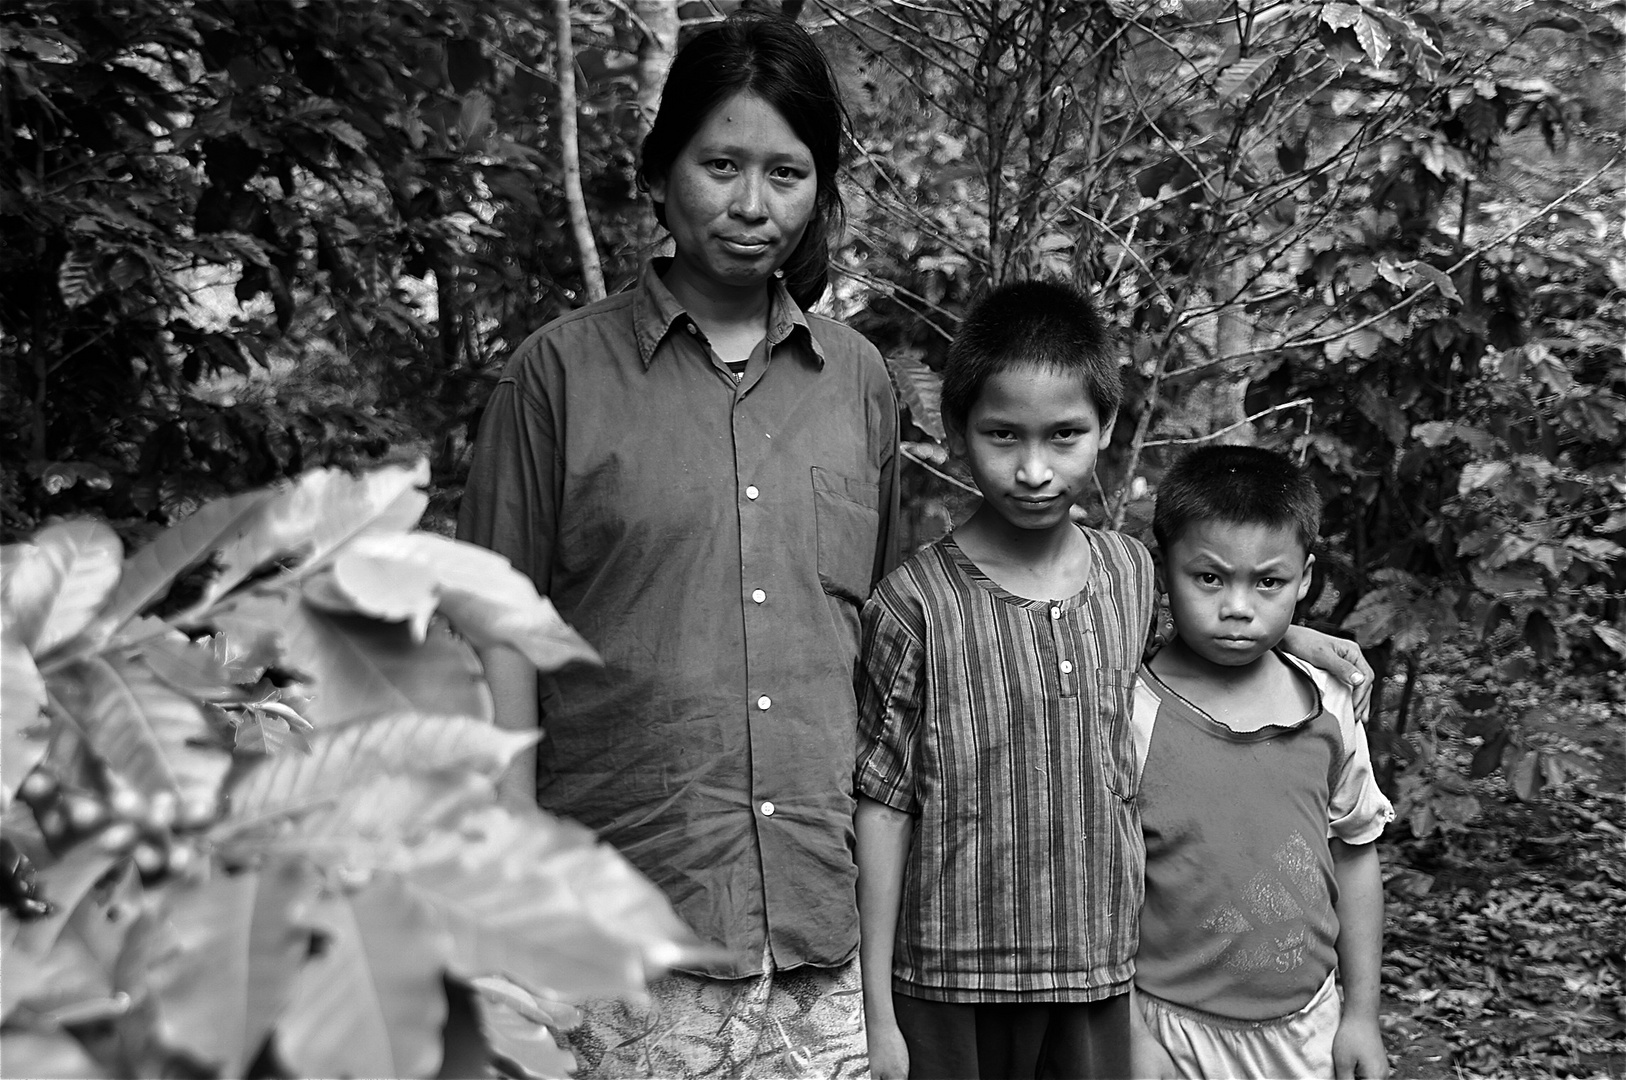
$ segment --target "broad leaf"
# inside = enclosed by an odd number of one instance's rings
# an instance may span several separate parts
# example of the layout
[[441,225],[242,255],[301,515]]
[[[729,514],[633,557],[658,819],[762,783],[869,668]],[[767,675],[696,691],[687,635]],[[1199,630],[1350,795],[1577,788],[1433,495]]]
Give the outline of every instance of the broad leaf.
[[150,984],[158,1002],[158,1029],[164,1042],[229,1076],[242,1076],[287,1004],[312,935],[306,909],[316,900],[317,880],[304,863],[288,859],[238,876],[219,876],[194,886],[168,889],[168,907],[150,973]]
[[102,631],[109,634],[168,592],[177,577],[223,546],[236,546],[253,526],[259,509],[273,497],[274,491],[260,490],[209,503],[159,535],[125,562],[122,575],[98,622]]
[[1445,298],[1456,303],[1461,303],[1461,298],[1451,277],[1443,271],[1425,262],[1419,261],[1414,268],[1416,272],[1434,285]]
[[356,477],[335,469],[315,470],[302,475],[291,487],[278,492],[266,502],[250,528],[222,547],[221,572],[181,621],[197,618],[224,595],[262,567],[275,560],[296,558],[307,571],[316,569],[346,542],[369,531],[398,532],[415,527],[427,504],[427,495],[421,490],[429,478],[427,460],[422,460],[414,467],[387,467]]
[[110,527],[100,521],[79,520],[51,525],[37,533],[30,544],[8,546],[6,559],[0,561],[0,608],[10,632],[35,656],[43,656],[84,629],[118,582],[122,563],[122,544]]
[[1504,759],[1504,771],[1512,791],[1521,802],[1532,802],[1538,797],[1545,778],[1540,768],[1540,752],[1523,748],[1511,748]]
[[[324,610],[340,613],[353,613],[390,622],[404,622],[416,641],[423,641],[437,605],[437,578],[433,569],[423,562],[358,549],[359,541],[339,553],[328,568],[307,583],[304,593],[306,600]],[[399,534],[391,539],[408,539],[408,535]]]
[[494,782],[516,753],[535,743],[539,734],[508,731],[481,720],[462,717],[435,717],[408,713],[317,732],[310,755],[283,755],[264,760],[241,780],[229,794],[229,822],[294,816],[334,805],[340,795],[358,790],[379,777],[472,771]]
[[388,714],[414,712],[426,715],[492,717],[490,698],[474,651],[436,624],[419,644],[406,628],[359,617],[322,613],[286,589],[262,590],[235,597],[210,619],[235,645],[258,656],[275,653],[281,666],[305,676],[312,684],[310,705],[302,713],[320,728]]
[[1270,78],[1278,60],[1277,55],[1265,54],[1241,58],[1228,65],[1219,74],[1215,81],[1215,92],[1222,102],[1228,103],[1245,102]]
[[76,661],[53,678],[52,686],[98,756],[145,795],[172,791],[184,806],[195,801],[214,800],[232,761],[225,748],[197,743],[211,734],[200,703],[165,683],[140,657],[114,654]]
[[114,867],[117,860],[91,843],[73,846],[59,861],[38,869],[36,879],[40,892],[52,903],[51,913],[45,917],[25,921],[17,919],[6,910],[0,908],[0,922],[4,927],[4,934],[0,938],[0,955],[12,956],[18,953],[41,956],[50,950],[64,931],[71,916],[99,879]]
[[17,786],[45,755],[46,744],[42,738],[29,736],[42,729],[41,714],[46,702],[45,684],[27,648],[10,633],[9,627],[0,627],[0,809],[4,809]]
[[272,756],[293,752],[309,754],[311,750],[310,737],[315,728],[291,709],[273,709],[264,707],[264,703],[251,703],[236,713],[238,719],[234,740],[234,749],[244,752]]
[[1381,66],[1390,48],[1390,36],[1379,21],[1357,4],[1339,2],[1326,4],[1322,11],[1322,20],[1329,26],[1335,29],[1348,27],[1353,30],[1368,61],[1374,66]]
[[89,1055],[80,1041],[65,1031],[32,1031],[12,1030],[0,1034],[0,1075],[8,1077],[50,1077],[59,1080],[90,1080],[112,1076],[96,1060]]
[[504,644],[520,652],[542,671],[554,671],[572,662],[598,663],[594,650],[561,619],[551,602],[538,594],[533,583],[504,557],[487,549],[424,532],[360,537],[336,557],[330,570],[308,584],[305,597],[324,609],[353,612],[406,623],[420,641],[430,615],[437,606],[453,625],[478,648]]
[[146,640],[140,645],[139,654],[146,665],[164,684],[189,697],[202,701],[222,701],[240,697],[240,690],[233,684],[234,676],[209,643],[193,643],[178,632]]
[[471,978],[498,973],[565,997],[639,992],[647,975],[675,962],[695,946],[692,935],[672,911],[664,896],[611,847],[599,843],[587,828],[531,810],[518,813],[495,807],[462,820],[458,831],[404,876],[410,888],[443,918],[456,940],[453,973]]
[[329,936],[325,950],[302,969],[292,1001],[276,1031],[276,1052],[294,1076],[417,1077],[434,1075],[442,1055],[441,1032],[447,1012],[442,976],[450,946],[445,934],[424,907],[407,895],[397,878],[381,876],[357,894],[332,897],[318,908],[318,917]]
[[941,414],[941,376],[911,353],[896,352],[886,357],[901,402],[908,408],[910,417],[914,424],[938,442],[944,442],[946,437]]
[[[4,949],[0,953],[0,978],[4,984],[3,1006],[7,1016],[23,1003],[42,1011],[108,1000],[116,988],[116,972],[130,929],[139,921],[142,893],[140,882],[128,860],[120,864],[90,844],[80,844],[59,863],[38,872],[37,880],[41,893],[53,904],[53,912],[45,918],[22,923],[6,914]],[[108,869],[118,866],[113,877],[105,877]]]
[[361,874],[377,870],[395,870],[411,863],[415,857],[412,847],[437,830],[453,829],[470,811],[491,805],[496,799],[495,784],[480,775],[466,772],[425,775],[381,775],[325,798],[298,815],[266,819],[262,826],[251,822],[234,836],[226,829],[220,847],[230,858],[256,859],[268,854],[295,855],[321,865]]
[[1407,621],[1407,596],[1405,589],[1383,587],[1372,591],[1361,597],[1353,611],[1344,621],[1344,628],[1353,631],[1357,640],[1363,647],[1373,647],[1391,639]]
[[1475,490],[1500,484],[1510,473],[1511,467],[1506,461],[1480,461],[1470,463],[1464,467],[1459,479],[1458,495],[1466,495]]
[[1626,633],[1606,624],[1599,623],[1592,627],[1593,633],[1609,648],[1622,658],[1626,660]]
[[552,672],[572,663],[600,663],[600,658],[588,643],[560,617],[551,600],[538,594],[533,582],[501,556],[476,546],[418,533],[411,538],[432,561],[440,580],[440,610],[458,631],[480,648],[504,644],[521,653],[541,671]]
[[505,1000],[482,994],[477,997],[481,1026],[491,1050],[518,1071],[521,1080],[564,1080],[576,1071],[576,1061],[573,1054],[559,1047],[547,1025],[523,1016]]
[[567,1030],[581,1024],[581,1012],[576,1006],[535,992],[503,976],[494,975],[474,978],[467,984],[480,996],[502,1005],[522,1018],[535,1023],[547,1024],[558,1030]]

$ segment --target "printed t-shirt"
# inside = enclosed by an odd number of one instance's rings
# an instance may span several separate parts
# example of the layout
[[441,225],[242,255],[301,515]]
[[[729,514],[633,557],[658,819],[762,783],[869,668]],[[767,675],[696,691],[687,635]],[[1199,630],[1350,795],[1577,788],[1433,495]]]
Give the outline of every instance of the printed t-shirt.
[[1142,876],[1141,837],[1133,809],[1134,757],[1129,723],[1132,683],[1152,617],[1153,577],[1150,555],[1139,542],[1122,534],[1084,529],[1093,557],[1087,587],[1063,601],[1037,601],[1012,595],[983,574],[950,536],[928,547],[886,578],[864,609],[864,646],[861,661],[859,791],[917,819],[906,868],[894,952],[894,986],[906,995],[949,1002],[1092,1001],[1126,990],[1131,977]]
[[1146,895],[1141,917],[1136,986],[1165,1001],[1240,1020],[1268,1020],[1296,1012],[1312,999],[1336,964],[1336,890],[1329,836],[1357,846],[1376,839],[1394,812],[1373,778],[1364,730],[1356,720],[1350,689],[1326,673],[1280,651],[1276,653],[1313,682],[1317,704],[1300,724],[1237,733],[1187,701],[1143,665],[1135,691],[1134,728],[1140,772],[1138,802],[1145,839]]
[[659,277],[660,263],[646,266],[636,288],[559,318],[529,337],[511,359],[484,412],[458,534],[511,558],[604,658],[602,668],[574,667],[541,681],[538,801],[545,809],[587,823],[657,884],[700,936],[726,952],[701,974],[740,978],[762,971],[765,938],[777,967],[841,964],[857,951],[851,774],[855,745],[854,675],[861,603],[892,561],[897,422],[890,380],[878,352],[859,334],[832,320],[804,314],[775,280],[767,335],[736,381]]

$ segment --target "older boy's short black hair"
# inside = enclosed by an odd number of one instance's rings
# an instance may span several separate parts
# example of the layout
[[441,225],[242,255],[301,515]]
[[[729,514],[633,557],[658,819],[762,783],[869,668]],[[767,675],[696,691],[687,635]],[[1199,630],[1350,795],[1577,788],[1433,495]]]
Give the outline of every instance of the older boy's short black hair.
[[946,426],[960,431],[988,379],[998,372],[1029,365],[1079,376],[1104,425],[1115,416],[1123,398],[1122,382],[1110,334],[1092,302],[1076,288],[1057,282],[1035,280],[1008,284],[995,289],[972,307],[951,344],[943,372],[941,410]]
[[1313,548],[1318,536],[1322,501],[1314,483],[1304,471],[1283,454],[1253,446],[1220,445],[1199,447],[1185,454],[1167,471],[1158,488],[1152,528],[1158,543],[1165,551],[1192,523],[1209,520],[1292,528],[1308,554]]

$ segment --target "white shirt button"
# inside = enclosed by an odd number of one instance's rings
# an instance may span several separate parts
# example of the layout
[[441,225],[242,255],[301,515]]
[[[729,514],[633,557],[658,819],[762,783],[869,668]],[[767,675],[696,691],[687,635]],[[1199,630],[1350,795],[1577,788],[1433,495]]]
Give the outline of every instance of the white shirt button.
[[771,698],[767,695],[762,695],[757,700],[757,705],[760,711],[766,711],[770,709],[772,703]]
[[1050,609],[1050,616],[1053,621],[1058,620],[1062,617],[1062,608],[1057,604]]
[[760,806],[760,810],[763,815],[769,817],[773,816],[776,810],[775,804],[771,801],[764,801]]
[[687,331],[692,335],[697,334],[698,330],[696,326],[692,323],[686,325]]
[[1070,674],[1073,669],[1073,663],[1069,660],[1063,660],[1060,665],[1060,669],[1063,674]]
[[753,601],[760,604],[766,601],[766,594],[764,590],[760,589],[756,589],[750,594]]
[[746,486],[745,493],[746,497],[751,500],[756,500],[759,495],[759,489],[754,485]]

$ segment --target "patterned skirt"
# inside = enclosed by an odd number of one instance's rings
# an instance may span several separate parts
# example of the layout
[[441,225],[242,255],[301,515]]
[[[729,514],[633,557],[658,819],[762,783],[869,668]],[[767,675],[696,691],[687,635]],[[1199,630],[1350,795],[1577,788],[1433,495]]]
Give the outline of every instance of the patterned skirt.
[[677,972],[652,981],[646,999],[631,1001],[612,999],[590,1001],[581,1007],[582,1023],[564,1034],[560,1043],[576,1054],[578,1080],[657,1077],[667,1080],[801,1078],[862,1080],[868,1072],[861,980],[857,959],[837,968],[800,967],[786,971],[774,970],[771,957],[765,955],[763,975],[729,981]]

